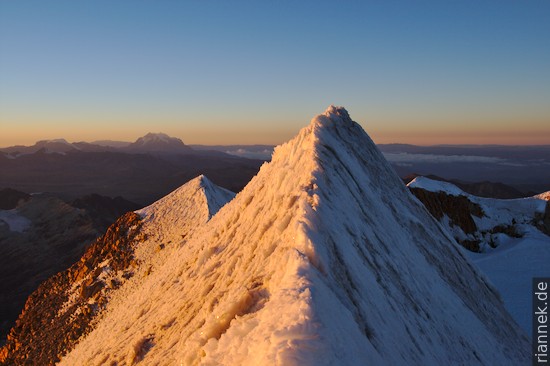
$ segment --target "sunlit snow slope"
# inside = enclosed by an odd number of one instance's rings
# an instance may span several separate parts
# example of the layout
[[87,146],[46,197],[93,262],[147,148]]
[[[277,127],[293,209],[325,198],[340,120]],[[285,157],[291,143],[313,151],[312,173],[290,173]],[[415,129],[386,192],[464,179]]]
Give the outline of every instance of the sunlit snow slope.
[[527,338],[505,310],[496,292],[472,266],[452,239],[407,190],[361,127],[351,120],[344,108],[331,107],[318,116],[292,140],[276,149],[271,163],[265,165],[247,187],[192,236],[181,241],[164,263],[110,309],[94,331],[60,362],[66,365],[136,364],[187,365],[359,365],[518,365],[527,363],[529,347]]

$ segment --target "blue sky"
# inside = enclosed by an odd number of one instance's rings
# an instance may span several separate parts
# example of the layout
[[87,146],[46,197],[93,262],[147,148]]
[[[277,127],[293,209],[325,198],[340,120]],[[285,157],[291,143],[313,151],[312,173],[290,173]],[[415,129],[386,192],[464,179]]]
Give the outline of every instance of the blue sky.
[[132,140],[150,131],[165,132],[189,143],[221,144],[246,143],[279,143],[289,138],[330,104],[344,105],[355,120],[361,123],[376,142],[404,142],[421,144],[460,143],[550,144],[550,1],[278,1],[18,1],[0,1],[0,146],[33,142],[39,139],[64,137],[72,141],[102,139]]

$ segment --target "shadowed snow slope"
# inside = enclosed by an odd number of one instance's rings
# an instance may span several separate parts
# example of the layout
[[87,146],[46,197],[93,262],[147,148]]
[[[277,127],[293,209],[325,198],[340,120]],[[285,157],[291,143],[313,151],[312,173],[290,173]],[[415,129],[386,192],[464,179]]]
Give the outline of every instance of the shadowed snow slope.
[[330,106],[324,114],[318,116],[292,140],[276,149],[271,163],[265,164],[245,189],[186,241],[173,250],[163,265],[144,279],[135,290],[119,300],[90,334],[60,363],[67,365],[133,364],[236,365],[418,365],[487,364],[510,365],[527,364],[530,343],[505,310],[497,293],[471,265],[451,238],[408,191],[362,128],[351,120],[344,109]]

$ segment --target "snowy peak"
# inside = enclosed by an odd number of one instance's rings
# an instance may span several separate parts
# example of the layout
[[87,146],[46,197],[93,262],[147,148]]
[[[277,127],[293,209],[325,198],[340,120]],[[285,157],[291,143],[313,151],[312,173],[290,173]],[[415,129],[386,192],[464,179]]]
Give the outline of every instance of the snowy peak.
[[[330,105],[323,114],[318,116],[313,119],[321,124],[328,121],[332,123],[346,124],[350,125],[354,123],[349,115],[349,114],[345,108],[332,105]],[[327,119],[323,119],[322,116],[327,117]]]
[[141,152],[167,152],[174,153],[189,152],[193,150],[183,143],[181,139],[169,136],[163,133],[149,133],[144,136],[139,138],[133,143],[124,148],[130,151]]
[[145,143],[152,143],[161,141],[167,143],[175,141],[176,143],[177,141],[184,143],[179,139],[171,137],[166,134],[162,133],[149,133],[144,136],[139,138],[136,142]]
[[[344,109],[331,106],[289,142],[277,148],[273,157],[238,195],[181,246],[176,247],[164,263],[106,314],[105,319],[60,364],[129,363],[203,365],[324,365],[488,364],[513,365],[527,363],[529,342],[505,310],[495,291],[466,259],[452,239],[408,191],[361,127],[350,119]],[[193,183],[200,188],[205,180]]]
[[199,225],[206,223],[219,209],[233,198],[235,194],[214,184],[205,175],[201,175],[186,183],[169,194],[146,208],[136,211],[150,226],[154,227],[156,232],[161,236],[174,237],[180,234],[188,233]]

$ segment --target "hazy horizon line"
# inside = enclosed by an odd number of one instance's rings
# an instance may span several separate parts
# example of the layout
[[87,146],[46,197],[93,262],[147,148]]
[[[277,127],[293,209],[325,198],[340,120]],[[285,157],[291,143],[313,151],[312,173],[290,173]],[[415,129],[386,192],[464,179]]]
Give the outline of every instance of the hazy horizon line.
[[[377,143],[375,138],[373,140],[376,145],[403,145],[423,147],[510,147],[550,147],[550,143],[492,143],[444,143],[428,144],[405,142],[385,142]],[[3,149],[17,147],[30,147],[42,142],[60,142],[64,141],[70,144],[81,143],[85,143],[108,147],[107,143],[118,144],[129,144],[134,143],[137,139],[133,140],[111,139],[106,138],[89,140],[77,140],[71,141],[62,137],[49,139],[46,138],[37,140],[32,143],[18,143],[6,145],[1,145],[0,149]],[[170,135],[168,136],[180,139],[186,146],[210,146],[214,147],[245,146],[266,146],[275,147],[286,142],[286,140],[276,143],[201,143],[185,142],[182,138]]]

